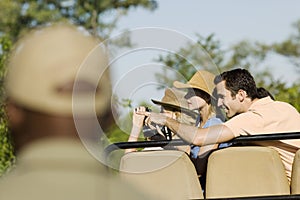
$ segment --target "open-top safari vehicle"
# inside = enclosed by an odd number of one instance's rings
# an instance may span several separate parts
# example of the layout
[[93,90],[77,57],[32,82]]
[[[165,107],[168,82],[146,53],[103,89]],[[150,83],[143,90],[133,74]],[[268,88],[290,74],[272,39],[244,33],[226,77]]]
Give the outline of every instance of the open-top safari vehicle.
[[[259,200],[294,199],[300,199],[300,149],[296,152],[292,169],[292,175],[290,183],[287,178],[283,164],[277,151],[272,148],[260,146],[246,145],[253,142],[274,141],[300,139],[300,132],[293,132],[291,133],[278,133],[261,135],[241,136],[230,141],[233,145],[227,148],[219,149],[213,152],[209,155],[207,167],[205,192],[204,195],[195,168],[188,155],[184,152],[176,150],[154,150],[145,150],[125,154],[121,159],[119,171],[120,176],[153,196],[164,199],[255,199]],[[188,145],[183,140],[178,139],[174,140],[149,141],[127,142],[121,142],[112,144],[107,147],[104,152],[106,157],[112,152],[119,149],[159,147],[170,147]]]

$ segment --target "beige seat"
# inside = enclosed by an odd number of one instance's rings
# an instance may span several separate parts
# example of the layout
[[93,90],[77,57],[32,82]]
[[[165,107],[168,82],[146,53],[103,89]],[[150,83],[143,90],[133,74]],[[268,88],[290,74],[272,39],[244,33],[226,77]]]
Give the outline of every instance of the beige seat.
[[277,151],[267,147],[250,146],[246,147],[231,147],[213,152],[209,158],[207,171],[206,192],[206,198],[234,197],[253,196],[274,195],[285,195],[290,194],[290,190],[288,180],[286,176],[284,167]]
[[189,158],[184,152],[173,150],[161,150],[159,151],[148,151],[134,152],[126,154],[121,158],[120,169],[120,174],[122,178],[130,182],[145,192],[155,196],[159,199],[203,199],[202,191],[196,172],[195,168]]
[[294,194],[300,194],[300,150],[298,150],[295,155],[292,168],[291,183],[291,193]]

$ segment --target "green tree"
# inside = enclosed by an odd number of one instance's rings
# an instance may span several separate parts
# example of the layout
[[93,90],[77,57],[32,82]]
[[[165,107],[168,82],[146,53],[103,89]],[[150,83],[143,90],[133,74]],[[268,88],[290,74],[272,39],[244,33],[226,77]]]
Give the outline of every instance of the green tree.
[[[75,24],[80,25],[91,31],[95,35],[105,38],[115,26],[116,22],[119,18],[127,13],[129,9],[136,7],[142,7],[147,9],[154,10],[157,6],[156,1],[150,0],[130,0],[126,1],[120,0],[116,0],[112,1],[108,0],[63,0],[26,0],[28,1],[20,0],[1,0],[0,3],[1,10],[0,19],[0,32],[5,33],[9,33],[12,39],[18,37],[21,32],[27,29],[41,25],[47,24],[52,22],[65,21],[69,21]],[[109,15],[113,19],[106,21],[105,19]]]
[[5,109],[4,100],[5,93],[4,95],[3,79],[5,72],[4,64],[6,63],[8,57],[8,53],[10,49],[12,44],[10,39],[6,36],[5,35],[0,38],[0,44],[1,50],[0,55],[0,175],[4,173],[8,168],[10,168],[15,158],[13,154],[13,149],[8,130],[7,125],[7,120],[4,109]]
[[271,47],[273,52],[277,53],[284,56],[300,70],[300,58],[299,60],[300,52],[300,20],[299,20],[293,24],[293,28],[295,29],[295,32],[289,37],[285,40],[281,42],[273,44],[269,47]]

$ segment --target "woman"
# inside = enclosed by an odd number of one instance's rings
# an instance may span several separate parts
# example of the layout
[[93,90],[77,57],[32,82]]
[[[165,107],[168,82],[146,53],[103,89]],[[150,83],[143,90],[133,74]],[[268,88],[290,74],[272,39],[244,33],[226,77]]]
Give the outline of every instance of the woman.
[[[161,112],[168,117],[175,119],[181,122],[186,124],[195,125],[197,116],[197,113],[189,110],[187,102],[184,98],[185,93],[174,88],[168,88],[165,90],[165,94],[161,101],[151,99],[153,103],[161,106]],[[145,115],[136,114],[142,112],[146,112],[146,107],[141,106],[134,109],[133,113],[132,126],[131,132],[128,141],[137,141],[142,130],[144,126]],[[160,135],[147,136],[149,140],[165,139],[163,135],[160,130],[160,127],[156,127],[157,131]],[[188,146],[185,146],[176,148],[187,152],[188,154],[190,150]],[[136,151],[136,149],[125,149],[125,153]]]
[[[214,96],[214,78],[215,76],[211,73],[207,71],[203,70],[198,70],[187,83],[183,83],[176,81],[172,84],[177,88],[184,89],[189,89],[185,97],[187,100],[189,109],[199,113],[200,118],[197,121],[196,126],[203,128],[206,128],[213,125],[219,124],[223,122],[223,118],[221,113],[217,114],[216,109],[216,99]],[[191,158],[195,158],[203,156],[213,150],[218,148],[218,145],[208,145],[200,147],[198,146],[192,146],[191,153]]]
[[[203,70],[198,70],[187,83],[183,83],[176,81],[172,84],[177,88],[184,89],[188,89],[187,93],[184,97],[187,99],[188,107],[189,109],[199,113],[200,118],[197,120],[196,127],[207,128],[211,126],[223,123],[224,118],[221,112],[217,112],[216,102],[216,98],[214,94],[215,89],[214,80],[215,76],[211,73],[207,71]],[[230,145],[226,143],[227,144],[215,144],[203,146],[199,147],[200,146],[191,145],[190,157],[195,166],[202,188],[205,188],[206,178],[206,174],[207,164],[208,158],[211,152],[218,148],[224,148]]]

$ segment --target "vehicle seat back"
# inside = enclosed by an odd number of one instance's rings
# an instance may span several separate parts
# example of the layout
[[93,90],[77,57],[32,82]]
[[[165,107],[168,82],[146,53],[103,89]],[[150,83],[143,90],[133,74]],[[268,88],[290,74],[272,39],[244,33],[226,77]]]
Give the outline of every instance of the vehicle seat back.
[[294,194],[300,194],[300,150],[298,150],[295,155],[292,168],[291,183],[291,193]]
[[161,150],[159,151],[146,151],[134,152],[126,154],[121,158],[120,167],[120,176],[145,192],[155,196],[159,199],[203,199],[203,194],[196,172],[195,168],[188,156],[184,152],[175,150]]
[[231,147],[213,152],[209,157],[207,171],[206,194],[206,198],[235,197],[254,196],[290,194],[289,184],[286,176],[284,167],[280,157],[276,150],[267,147],[251,146],[243,147]]

